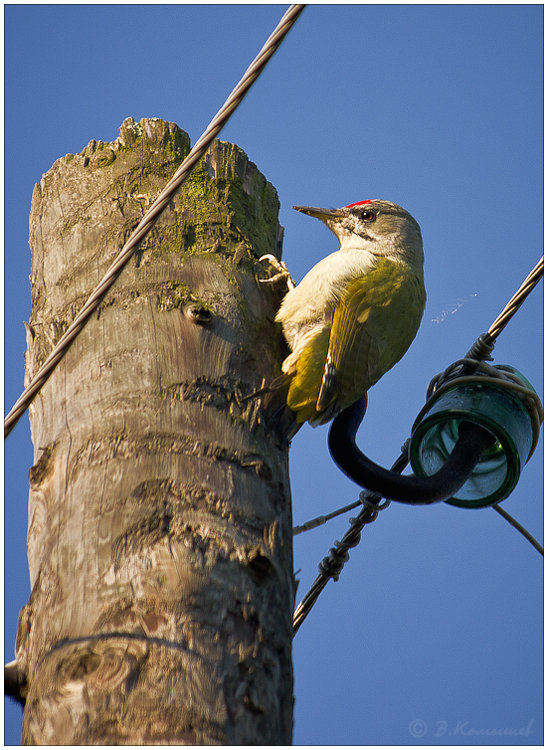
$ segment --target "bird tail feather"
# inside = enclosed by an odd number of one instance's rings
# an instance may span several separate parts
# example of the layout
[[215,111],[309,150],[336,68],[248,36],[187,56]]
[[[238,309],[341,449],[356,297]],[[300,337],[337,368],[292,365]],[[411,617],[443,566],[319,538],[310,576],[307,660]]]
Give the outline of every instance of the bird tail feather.
[[288,391],[294,374],[283,374],[272,381],[263,399],[263,415],[265,424],[269,427],[273,427],[282,440],[290,441],[302,426],[302,422],[297,422],[295,413],[291,410],[287,404]]

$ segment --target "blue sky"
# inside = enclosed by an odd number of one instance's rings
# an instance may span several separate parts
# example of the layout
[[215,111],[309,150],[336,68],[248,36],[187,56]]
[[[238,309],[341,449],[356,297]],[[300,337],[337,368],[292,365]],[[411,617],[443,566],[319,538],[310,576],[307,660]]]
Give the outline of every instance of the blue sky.
[[[279,191],[285,259],[297,281],[321,258],[338,247],[335,239],[319,222],[291,210],[292,205],[338,206],[369,198],[391,199],[411,211],[423,229],[428,302],[420,332],[405,358],[370,391],[368,413],[358,436],[363,450],[386,467],[395,459],[422,404],[429,379],[463,354],[487,328],[542,254],[542,5],[310,5],[220,136],[239,145]],[[542,564],[540,556],[492,510],[463,510],[443,504],[418,509],[394,504],[366,529],[338,583],[330,583],[295,639],[295,744],[538,744],[542,742]],[[195,142],[284,12],[284,5],[12,5],[5,8],[5,395],[7,412],[23,388],[24,321],[30,316],[28,217],[33,186],[58,157],[81,151],[91,139],[113,141],[124,118],[158,117],[178,123]],[[7,441],[5,456],[5,613],[6,661],[12,660],[17,614],[30,595],[25,550],[28,471],[33,461],[26,415]],[[295,524],[356,500],[359,490],[332,464],[326,446],[327,428],[303,428],[290,449]],[[542,289],[539,285],[499,339],[494,360],[520,368],[542,396]],[[542,441],[505,506],[537,537],[542,537]],[[300,601],[315,577],[318,563],[349,526],[346,516],[294,540]],[[5,715],[7,743],[19,743],[20,710],[8,701]]]

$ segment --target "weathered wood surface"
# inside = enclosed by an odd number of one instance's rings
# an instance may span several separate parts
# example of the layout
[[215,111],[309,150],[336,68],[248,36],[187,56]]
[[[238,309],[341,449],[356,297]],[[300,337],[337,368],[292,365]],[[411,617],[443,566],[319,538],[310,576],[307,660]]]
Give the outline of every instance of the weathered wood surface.
[[[29,744],[289,744],[292,732],[291,618],[294,601],[290,499],[286,450],[262,422],[260,398],[247,397],[276,374],[281,357],[280,338],[272,320],[285,288],[257,281],[266,268],[256,260],[264,253],[281,253],[277,193],[238,147],[217,140],[150,234],[29,409],[36,461],[30,472],[28,549],[32,594],[20,617],[16,652],[18,668],[26,674],[28,688],[22,740]],[[171,122],[127,119],[114,143],[91,142],[82,153],[59,159],[35,188],[31,213],[32,283],[33,305],[28,331],[27,378],[33,375],[189,149],[189,137]]]

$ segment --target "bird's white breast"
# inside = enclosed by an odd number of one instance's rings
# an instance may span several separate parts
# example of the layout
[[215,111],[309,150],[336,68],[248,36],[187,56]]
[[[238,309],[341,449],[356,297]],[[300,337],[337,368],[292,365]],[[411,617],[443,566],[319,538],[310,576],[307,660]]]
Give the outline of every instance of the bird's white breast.
[[375,257],[370,253],[361,249],[347,249],[337,251],[325,257],[312,268],[298,285],[285,296],[275,319],[282,323],[285,336],[294,351],[299,338],[312,327],[319,328],[330,322],[335,307],[351,280],[366,274],[374,266]]

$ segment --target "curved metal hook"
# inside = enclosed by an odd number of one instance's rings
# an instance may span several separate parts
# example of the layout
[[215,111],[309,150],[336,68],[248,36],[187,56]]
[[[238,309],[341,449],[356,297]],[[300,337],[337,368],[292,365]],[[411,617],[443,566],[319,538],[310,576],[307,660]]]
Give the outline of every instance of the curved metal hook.
[[357,431],[364,417],[367,405],[367,395],[365,395],[341,412],[334,420],[329,431],[328,444],[331,455],[336,464],[346,475],[360,486],[389,499],[408,504],[429,504],[444,500],[454,495],[465,483],[484,451],[493,441],[493,435],[470,422],[462,422],[459,427],[459,438],[451,454],[442,468],[433,475],[428,477],[404,476],[380,467],[365,456],[357,446],[355,440]]

